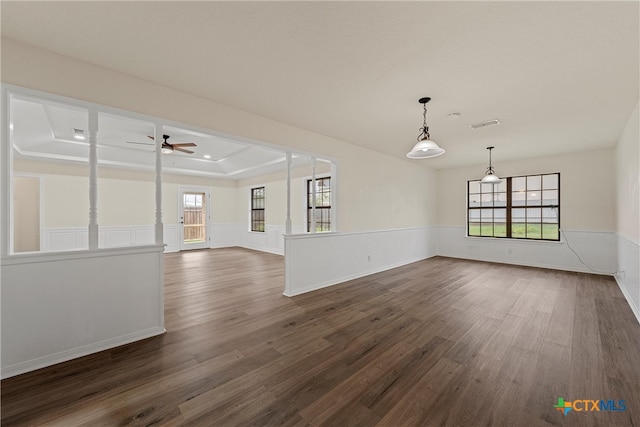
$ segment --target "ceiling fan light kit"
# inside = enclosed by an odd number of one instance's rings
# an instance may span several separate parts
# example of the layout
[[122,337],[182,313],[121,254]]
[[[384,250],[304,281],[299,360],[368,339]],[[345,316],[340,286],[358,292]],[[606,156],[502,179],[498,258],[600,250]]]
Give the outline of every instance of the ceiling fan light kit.
[[75,128],[73,130],[73,135],[74,139],[82,140],[86,140],[86,138],[85,133],[83,129],[79,129]]
[[429,128],[426,122],[426,112],[427,114],[426,104],[432,99],[428,97],[424,97],[417,101],[423,105],[423,126],[420,130],[420,133],[417,138],[418,141],[407,155],[408,158],[415,159],[421,159],[435,157],[444,154],[445,150],[438,146],[435,142],[430,139]]
[[495,147],[491,146],[486,148],[489,150],[489,165],[485,173],[485,176],[481,179],[481,183],[486,184],[496,184],[501,182],[501,180],[495,173],[494,169],[492,165],[491,152]]

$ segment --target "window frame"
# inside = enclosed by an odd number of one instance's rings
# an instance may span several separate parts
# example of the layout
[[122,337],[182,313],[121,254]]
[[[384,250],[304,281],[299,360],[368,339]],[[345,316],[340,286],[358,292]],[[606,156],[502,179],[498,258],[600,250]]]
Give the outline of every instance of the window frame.
[[[250,205],[249,214],[250,232],[266,232],[266,186],[262,185],[263,186],[251,187],[249,197],[250,195]],[[262,197],[255,197],[254,192],[256,190],[262,190]],[[255,202],[258,200],[262,200],[262,207],[256,207]],[[262,230],[255,226],[260,224],[262,225]],[[262,217],[256,220],[256,215]]]
[[[320,221],[320,223],[316,222],[316,228],[315,232],[320,233],[331,232],[333,226],[332,222],[333,196],[333,190],[334,192],[332,175],[324,175],[320,176],[316,176],[315,179],[316,182],[320,181],[329,180],[329,191],[324,191],[321,193],[329,193],[329,206],[319,206],[316,204],[315,211],[322,210],[327,212],[327,221]],[[314,178],[307,178],[305,181],[305,194],[306,228],[306,232],[311,233],[311,214],[312,208],[310,201],[313,193],[312,190],[311,185],[314,180]],[[318,224],[327,224],[329,229],[322,227],[318,231]],[[321,217],[325,217],[323,214]]]
[[[505,183],[505,201],[503,206],[495,206],[496,195],[503,193],[494,191],[496,186],[492,186],[491,197],[493,201],[491,206],[471,206],[471,196],[489,194],[482,192],[481,179],[467,180],[466,227],[466,237],[476,238],[509,239],[544,242],[561,242],[561,176],[560,172],[534,174],[511,176],[502,178]],[[522,205],[513,205],[513,180],[518,178],[525,178],[525,187],[522,191],[526,194],[535,191],[540,191],[540,204],[529,204],[526,196]],[[556,221],[547,224],[557,224],[557,238],[545,238],[544,225],[544,209],[555,209],[555,215]],[[516,208],[525,210],[525,236],[513,236],[513,212]],[[505,209],[505,235],[495,236],[495,209]],[[490,222],[492,226],[492,235],[482,235],[482,211],[491,211],[492,218]],[[471,234],[471,224],[476,223],[470,220],[472,211],[478,211],[480,229],[479,234]],[[526,209],[540,209],[540,222],[527,222]],[[553,204],[545,204],[542,194],[546,191],[557,191],[557,202]],[[557,175],[557,188],[544,189],[544,176]],[[540,224],[540,238],[526,236],[529,224]],[[527,185],[530,177],[540,177],[540,188],[529,191]],[[480,193],[471,193],[471,183],[480,183]]]

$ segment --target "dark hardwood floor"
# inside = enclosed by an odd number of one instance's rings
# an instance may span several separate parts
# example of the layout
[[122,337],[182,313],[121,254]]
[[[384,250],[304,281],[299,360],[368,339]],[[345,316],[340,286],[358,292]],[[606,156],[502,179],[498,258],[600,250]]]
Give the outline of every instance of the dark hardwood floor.
[[[617,285],[608,277],[437,257],[293,298],[283,297],[283,257],[237,248],[166,254],[165,263],[166,334],[2,381],[2,425],[48,425],[71,426],[153,425],[252,426],[301,425],[354,426],[640,426],[640,328]],[[565,416],[554,408],[558,400],[625,400],[625,411],[571,411]]]

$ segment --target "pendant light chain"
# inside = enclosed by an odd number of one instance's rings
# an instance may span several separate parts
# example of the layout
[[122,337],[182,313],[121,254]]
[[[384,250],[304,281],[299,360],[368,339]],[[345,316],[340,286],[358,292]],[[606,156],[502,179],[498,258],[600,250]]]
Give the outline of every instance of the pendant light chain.
[[430,139],[429,128],[427,124],[426,119],[427,112],[426,103],[424,103],[423,106],[424,107],[423,112],[423,127],[418,130],[420,130],[420,134],[418,135],[417,140],[420,141],[424,139]]
[[490,161],[488,170],[492,172],[493,172],[492,161],[492,149],[495,147],[489,147],[489,155]]

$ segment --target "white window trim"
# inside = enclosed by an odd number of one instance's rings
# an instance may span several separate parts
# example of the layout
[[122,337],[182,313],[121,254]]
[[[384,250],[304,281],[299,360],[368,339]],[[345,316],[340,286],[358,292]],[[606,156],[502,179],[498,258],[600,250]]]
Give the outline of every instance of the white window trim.
[[[267,184],[257,184],[249,187],[248,196],[248,222],[247,231],[250,233],[255,233],[261,235],[265,234],[267,230],[267,214],[266,216],[267,208]],[[252,190],[258,188],[264,188],[264,204],[265,220],[264,218],[265,224],[265,231],[258,231],[252,230]]]
[[[334,194],[335,188],[335,178],[333,173],[323,173],[315,176],[316,180],[329,177],[331,180],[331,191],[332,195],[331,202],[331,230],[322,232],[321,233],[335,232],[336,230],[334,225],[335,213],[335,207],[334,203],[336,199]],[[302,205],[303,213],[302,217],[303,219],[303,227],[305,234],[316,234],[309,231],[307,231],[307,223],[309,219],[307,217],[307,181],[313,179],[313,175],[303,177],[303,207]],[[332,164],[332,170],[333,168],[333,163]]]

